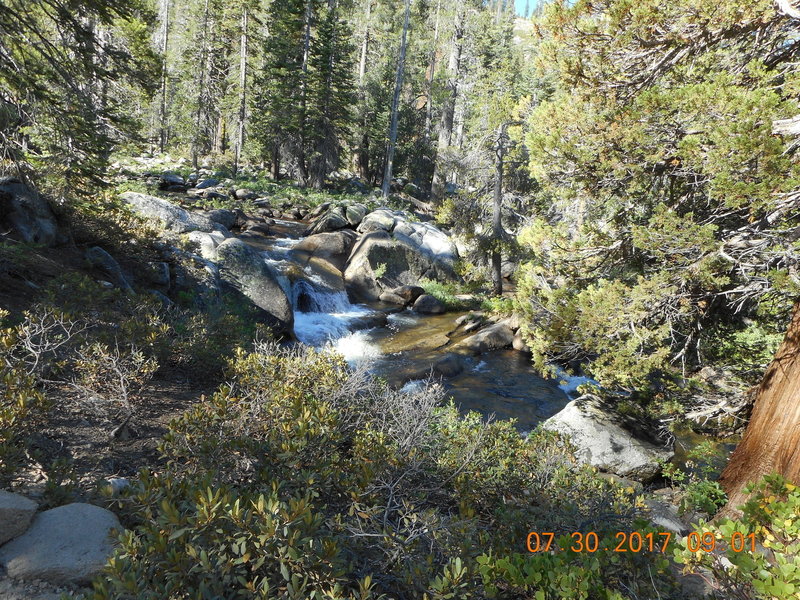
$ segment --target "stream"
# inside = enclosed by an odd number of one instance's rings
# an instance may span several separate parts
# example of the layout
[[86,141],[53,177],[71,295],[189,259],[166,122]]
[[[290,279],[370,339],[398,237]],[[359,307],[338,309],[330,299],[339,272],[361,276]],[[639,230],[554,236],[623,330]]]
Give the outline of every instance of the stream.
[[[266,241],[261,247],[265,260],[281,274],[281,283],[294,307],[295,335],[300,342],[318,347],[330,344],[352,365],[368,360],[370,370],[394,387],[418,385],[427,375],[433,362],[448,352],[453,345],[469,335],[456,330],[455,319],[464,313],[448,313],[441,315],[423,315],[388,305],[351,304],[344,289],[338,289],[311,264],[301,267],[292,258],[291,249],[302,240],[303,224],[278,220],[275,227],[280,237]],[[444,386],[462,411],[474,411],[499,419],[517,419],[519,430],[530,431],[540,422],[560,411],[576,394],[576,388],[586,378],[565,376],[560,380],[546,379],[536,374],[527,355],[508,349],[464,358],[465,369],[461,374],[444,380]]]
[[[452,346],[469,335],[453,323],[462,313],[448,313],[441,315],[423,315],[391,305],[352,304],[343,288],[340,275],[334,277],[310,263],[304,265],[293,258],[291,250],[303,239],[304,223],[277,220],[274,229],[278,235],[273,238],[261,238],[257,244],[265,260],[281,274],[279,279],[293,306],[295,321],[295,335],[300,342],[317,347],[330,345],[353,366],[365,360],[371,372],[397,388],[420,385],[430,372],[432,363],[448,352]],[[545,379],[535,371],[527,355],[507,348],[464,359],[465,368],[459,375],[442,380],[446,389],[462,412],[474,411],[496,419],[516,419],[520,432],[532,431],[536,425],[557,413],[571,400],[577,397],[577,386],[590,380],[584,377],[573,377],[561,372],[559,379]],[[675,464],[685,465],[687,452],[702,441],[711,439],[687,430],[676,432]],[[729,441],[714,441],[723,461],[736,444]]]

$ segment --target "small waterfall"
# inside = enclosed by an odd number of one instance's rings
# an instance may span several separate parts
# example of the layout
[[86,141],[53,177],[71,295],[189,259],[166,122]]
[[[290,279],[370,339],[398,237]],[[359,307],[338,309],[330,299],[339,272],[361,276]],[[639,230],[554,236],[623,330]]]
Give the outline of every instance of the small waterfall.
[[329,290],[325,289],[323,285],[312,277],[308,280],[298,280],[292,285],[291,302],[296,311],[320,313],[348,313],[355,307],[349,301],[346,292]]
[[319,279],[311,275],[306,279],[296,280],[292,286],[290,299],[294,308],[295,324],[295,336],[303,343],[314,346],[332,345],[348,362],[352,363],[377,357],[379,353],[378,348],[370,343],[363,331],[354,331],[355,326],[374,313],[367,307],[351,304],[345,291],[328,289]]
[[[344,290],[333,289],[307,265],[302,267],[291,259],[291,251],[302,239],[275,239],[270,248],[263,253],[264,260],[279,272],[278,280],[291,302],[294,312],[294,329],[296,338],[305,344],[318,347],[330,344],[351,363],[374,358],[380,354],[379,348],[369,341],[363,330],[370,316],[374,316],[374,311],[364,306],[351,304]],[[302,277],[297,276],[297,268],[302,269]],[[294,272],[290,279],[287,275],[293,268]]]

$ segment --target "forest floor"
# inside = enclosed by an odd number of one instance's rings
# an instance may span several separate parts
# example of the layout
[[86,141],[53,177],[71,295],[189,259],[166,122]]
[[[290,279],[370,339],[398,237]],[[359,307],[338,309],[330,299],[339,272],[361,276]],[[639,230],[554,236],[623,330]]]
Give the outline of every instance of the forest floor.
[[[157,466],[159,462],[157,447],[170,421],[184,413],[193,403],[213,393],[221,381],[197,380],[179,366],[167,364],[160,367],[143,391],[126,426],[127,413],[123,410],[116,411],[102,410],[90,402],[77,400],[75,391],[66,381],[51,385],[46,392],[54,407],[48,419],[33,437],[31,454],[35,457],[34,466],[22,474],[15,487],[23,493],[35,497],[45,493],[46,481],[41,465],[60,459],[70,467],[62,472],[63,483],[75,491],[93,489],[98,481],[117,477],[133,477],[140,468]],[[71,246],[63,246],[55,249],[39,248],[28,252],[18,260],[0,253],[0,306],[16,315],[33,307],[41,297],[40,290],[57,276],[69,273],[96,276],[85,260],[83,249]]]

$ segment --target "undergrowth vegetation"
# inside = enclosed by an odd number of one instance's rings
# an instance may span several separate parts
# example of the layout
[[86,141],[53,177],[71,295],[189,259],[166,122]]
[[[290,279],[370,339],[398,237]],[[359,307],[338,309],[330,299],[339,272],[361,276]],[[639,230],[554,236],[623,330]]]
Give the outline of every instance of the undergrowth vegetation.
[[591,529],[610,539],[615,529],[644,526],[636,520],[643,508],[633,493],[597,477],[591,469],[576,465],[569,446],[552,433],[538,432],[521,438],[511,421],[486,422],[476,413],[461,416],[436,383],[408,393],[390,389],[361,370],[351,370],[338,354],[306,348],[287,350],[270,342],[258,344],[253,352],[240,351],[229,364],[229,384],[172,423],[160,449],[169,465],[163,472],[142,472],[136,485],[117,503],[129,527],[105,577],[97,581],[92,599],[185,597],[334,598],[408,598],[527,597],[568,598],[613,597],[614,590],[652,586],[646,566],[663,571],[664,560],[653,555],[526,554],[525,542],[528,531],[568,532]]

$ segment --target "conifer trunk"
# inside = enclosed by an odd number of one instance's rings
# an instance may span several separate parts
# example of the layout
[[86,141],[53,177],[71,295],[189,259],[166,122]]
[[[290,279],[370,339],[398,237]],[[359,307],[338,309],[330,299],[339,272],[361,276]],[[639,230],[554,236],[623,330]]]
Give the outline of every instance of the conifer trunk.
[[435,75],[439,30],[441,0],[438,0],[436,12],[433,43],[429,61],[428,72],[426,80],[426,113],[424,138],[427,145],[431,137],[432,129],[433,103],[432,97],[433,93],[433,84]]
[[407,45],[407,34],[409,25],[411,0],[406,0],[405,5],[405,12],[396,78],[391,113],[391,121],[384,174],[382,185],[382,195],[385,199],[389,196],[393,167],[393,162],[396,145],[398,126],[399,101],[402,88]]
[[735,450],[720,479],[722,485],[728,495],[727,512],[735,511],[747,498],[744,488],[749,483],[758,481],[763,475],[776,472],[795,483],[800,483],[800,301],[794,307],[793,316],[784,339],[755,392],[753,412],[743,438]]
[[460,6],[457,11],[453,36],[453,44],[448,63],[448,80],[447,85],[449,93],[443,105],[437,147],[437,153],[432,180],[431,196],[434,201],[440,201],[444,197],[446,178],[441,161],[443,153],[451,144],[459,82],[461,75],[461,59],[464,28],[465,10]]
[[209,10],[209,0],[205,0],[204,6],[201,43],[200,66],[198,70],[197,87],[197,107],[195,117],[195,130],[192,137],[192,145],[191,149],[193,170],[197,173],[199,165],[199,151],[204,103],[206,79],[206,62],[208,59],[208,32]]
[[505,124],[498,128],[496,152],[496,168],[493,203],[492,231],[493,243],[491,257],[493,288],[493,293],[498,296],[502,294],[502,263],[500,250],[500,246],[502,239],[502,194],[504,163],[505,142]]
[[242,15],[242,29],[240,47],[240,86],[237,136],[234,164],[234,173],[237,173],[240,165],[242,148],[243,148],[245,132],[246,106],[247,64],[248,42],[248,10],[246,5],[244,5]]
[[163,37],[161,50],[162,56],[161,85],[161,94],[159,110],[159,149],[160,153],[164,153],[167,142],[168,135],[167,116],[168,67],[167,54],[169,43],[170,13],[171,5],[170,0],[165,0],[164,5]]

